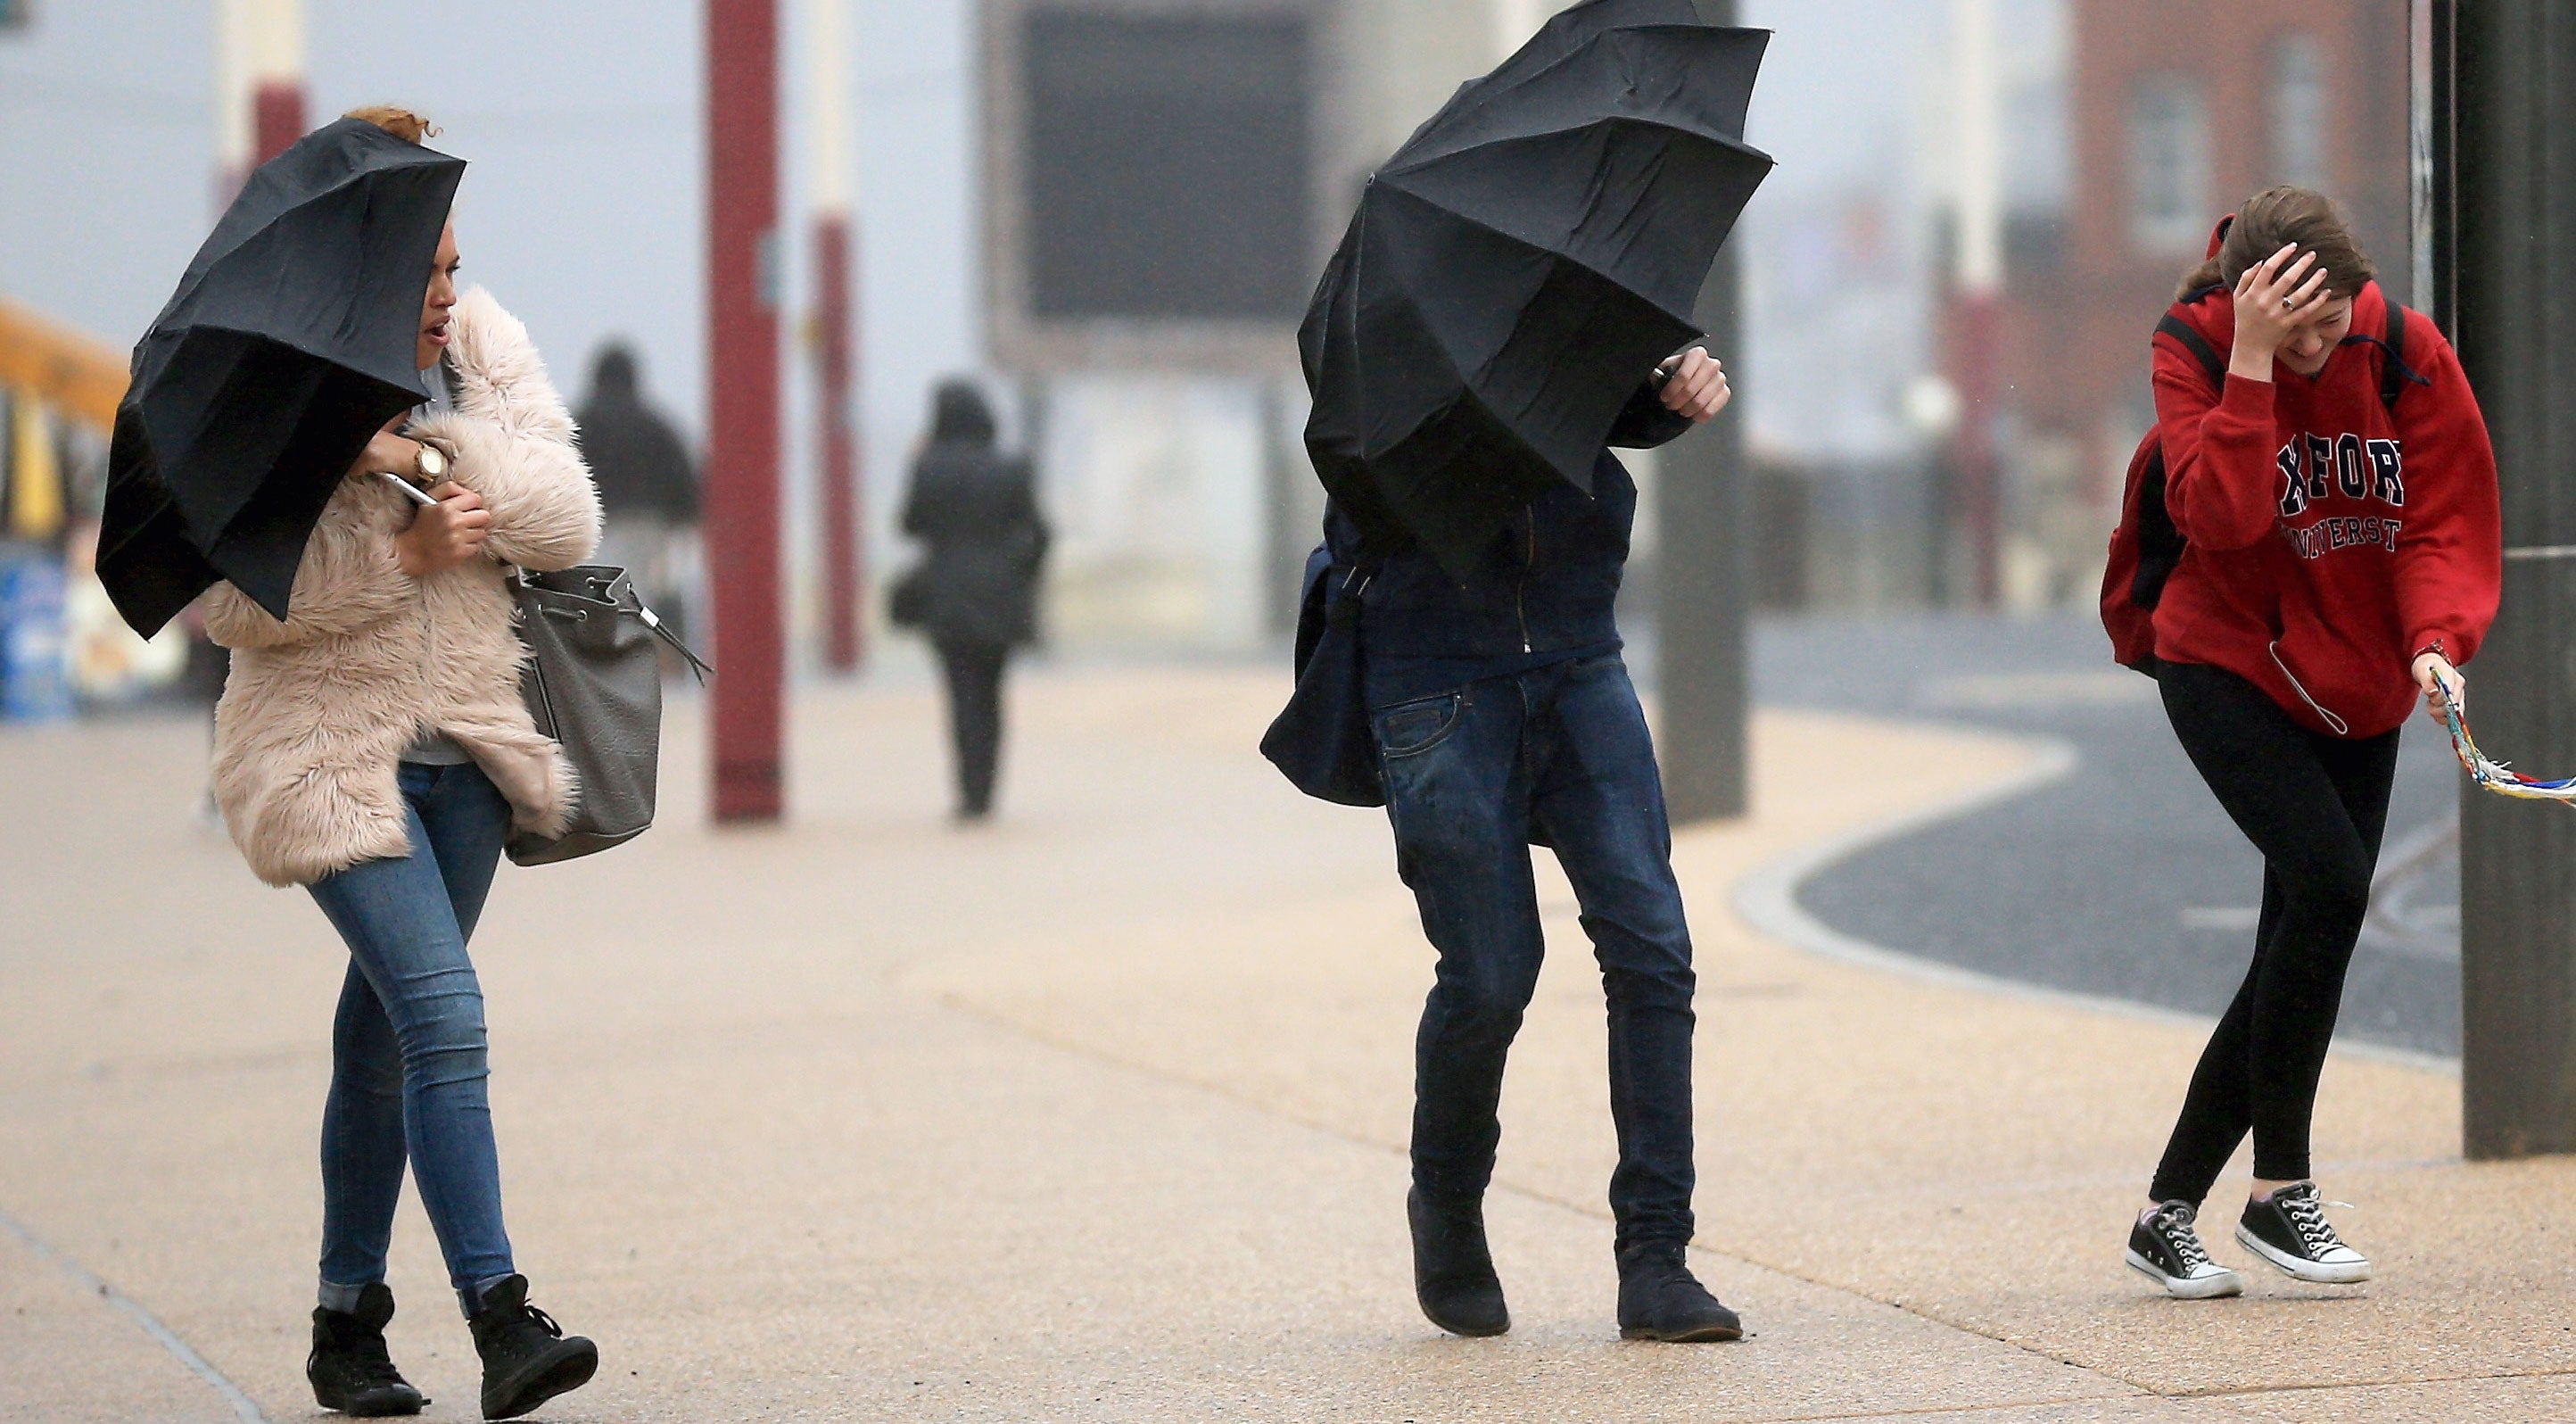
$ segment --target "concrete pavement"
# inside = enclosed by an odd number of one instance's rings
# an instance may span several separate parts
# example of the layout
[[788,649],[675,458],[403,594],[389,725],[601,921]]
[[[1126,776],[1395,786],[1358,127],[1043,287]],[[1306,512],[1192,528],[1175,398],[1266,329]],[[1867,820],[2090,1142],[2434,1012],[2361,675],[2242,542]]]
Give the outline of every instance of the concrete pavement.
[[[1729,910],[1729,885],[1801,844],[2013,773],[2019,743],[1808,713],[1761,721],[1756,817],[1677,844],[1702,959],[1700,1269],[1758,1334],[1736,1347],[1641,1347],[1614,1338],[1599,996],[1562,879],[1543,880],[1554,958],[1514,1062],[1492,1229],[1517,1328],[1500,1342],[1441,1338],[1411,1307],[1401,1212],[1412,1021],[1430,966],[1377,816],[1301,801],[1249,749],[1284,688],[1249,671],[1124,669],[1044,674],[1021,683],[1001,824],[946,827],[935,706],[926,688],[813,693],[799,701],[790,826],[720,834],[702,827],[695,709],[676,709],[664,825],[627,849],[568,866],[504,873],[477,946],[495,1033],[495,1096],[515,1243],[542,1305],[604,1346],[601,1378],[541,1416],[567,1420],[1643,1419],[2291,1420],[2576,1418],[2568,1163],[2459,1164],[2455,1079],[2339,1056],[2320,1113],[2321,1179],[2383,1279],[2360,1290],[2317,1290],[2261,1274],[2240,1302],[2163,1301],[2119,1265],[2119,1244],[2199,1043],[2191,1026],[1948,988],[1821,960],[1754,935]],[[258,887],[221,842],[189,827],[203,734],[188,724],[132,723],[0,734],[0,1214],[143,1309],[272,1421],[314,1416],[299,1376],[318,1204],[312,1146],[342,955],[309,901]],[[0,1229],[0,1419],[213,1420],[247,1416],[112,1302]],[[407,1201],[395,1251],[395,1352],[442,1418],[473,1418],[474,1364],[416,1205]],[[1865,762],[1883,773],[1864,789],[1816,770]]]

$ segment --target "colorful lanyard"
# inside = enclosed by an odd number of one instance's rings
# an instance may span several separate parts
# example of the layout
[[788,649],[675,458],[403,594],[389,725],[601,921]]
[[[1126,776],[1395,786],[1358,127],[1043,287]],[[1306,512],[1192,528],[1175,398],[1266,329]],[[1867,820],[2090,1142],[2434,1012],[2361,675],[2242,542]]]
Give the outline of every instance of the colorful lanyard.
[[2477,748],[2456,701],[2445,701],[2445,716],[2456,757],[2475,783],[2494,793],[2515,798],[2576,803],[2576,778],[2541,780],[2522,775],[2503,763],[2493,761]]

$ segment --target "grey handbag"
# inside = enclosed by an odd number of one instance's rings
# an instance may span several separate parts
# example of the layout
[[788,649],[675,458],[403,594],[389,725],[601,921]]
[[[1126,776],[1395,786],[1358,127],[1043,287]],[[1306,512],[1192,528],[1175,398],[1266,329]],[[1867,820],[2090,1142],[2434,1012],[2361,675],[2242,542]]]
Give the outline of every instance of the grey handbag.
[[518,572],[511,582],[521,637],[531,652],[523,677],[523,693],[537,730],[560,744],[578,779],[578,794],[563,835],[552,837],[516,832],[505,845],[511,861],[521,866],[564,862],[621,844],[651,827],[655,810],[661,707],[661,670],[656,641],[670,644],[703,679],[711,669],[686,648],[639,599],[622,568],[593,565],[543,573]]

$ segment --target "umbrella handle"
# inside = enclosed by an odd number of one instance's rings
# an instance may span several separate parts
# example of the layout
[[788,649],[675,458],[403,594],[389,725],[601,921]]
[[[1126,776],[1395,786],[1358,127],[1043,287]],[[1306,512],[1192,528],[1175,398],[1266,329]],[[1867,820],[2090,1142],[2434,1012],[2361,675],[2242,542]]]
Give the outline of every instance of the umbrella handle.
[[1704,349],[1711,338],[1705,333],[1693,338],[1657,366],[1650,377],[1650,385],[1659,390],[1665,386],[1686,354],[1694,347]]

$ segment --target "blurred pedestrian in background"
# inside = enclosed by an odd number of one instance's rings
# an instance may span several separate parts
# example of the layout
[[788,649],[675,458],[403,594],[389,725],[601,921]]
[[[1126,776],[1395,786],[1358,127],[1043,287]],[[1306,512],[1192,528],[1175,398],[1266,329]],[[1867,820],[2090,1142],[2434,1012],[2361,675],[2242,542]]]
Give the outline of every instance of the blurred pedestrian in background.
[[896,624],[921,629],[938,649],[945,670],[958,790],[957,817],[977,821],[990,814],[1002,732],[1002,680],[1011,649],[1036,638],[1035,593],[1051,535],[1038,509],[1030,462],[997,451],[995,418],[982,394],[968,381],[943,382],[934,393],[932,429],[914,464],[902,520],[903,531],[927,544],[925,558],[894,587],[891,613]]
[[576,412],[581,450],[597,487],[605,521],[600,559],[625,568],[640,595],[667,623],[686,636],[699,589],[700,480],[696,464],[673,424],[644,396],[639,361],[627,344],[613,341],[602,346],[593,358],[590,391]]
[[[2265,860],[2262,904],[2248,975],[2208,1041],[2130,1239],[2126,1261],[2178,1298],[2235,1296],[2243,1278],[2211,1260],[2195,1228],[2203,1199],[2250,1132],[2255,1182],[2234,1234],[2242,1247],[2300,1281],[2346,1285],[2370,1279],[2372,1263],[2338,1238],[2310,1173],[2312,1112],[2351,960],[2367,914],[2395,774],[2400,727],[2419,694],[2438,721],[2498,609],[2503,561],[2496,463],[2479,407],[2453,350],[2430,320],[2387,299],[2341,211],[2315,191],[2283,186],[2256,195],[2220,227],[2155,335],[2152,376],[2160,424],[2132,474],[2131,508],[2114,543],[2104,613],[2124,660],[2154,673],[2175,735],[2219,802]],[[2161,482],[2146,477],[2145,455],[2161,452]]]
[[[484,1417],[512,1418],[591,1378],[598,1352],[531,1305],[504,1226],[480,984],[466,949],[512,828],[550,832],[563,824],[575,791],[559,746],[535,730],[520,691],[522,656],[504,566],[553,571],[585,561],[598,541],[599,511],[567,414],[521,324],[479,289],[457,294],[457,237],[446,225],[426,273],[347,273],[363,284],[423,281],[414,359],[436,393],[427,409],[387,423],[337,481],[303,551],[282,621],[228,581],[203,596],[208,633],[235,652],[216,727],[214,793],[235,843],[263,881],[306,886],[351,950],[332,1035],[334,1068],[322,1122],[323,1247],[307,1377],[322,1406],[365,1415],[417,1413],[423,1401],[390,1361],[383,1332],[395,1309],[384,1279],[396,1205],[409,1166],[483,1365]],[[367,108],[349,116],[417,145],[430,130],[408,111]],[[383,142],[349,124],[305,141],[366,152]]]

